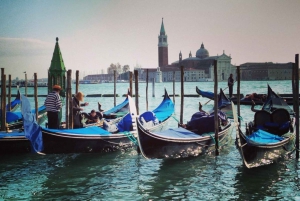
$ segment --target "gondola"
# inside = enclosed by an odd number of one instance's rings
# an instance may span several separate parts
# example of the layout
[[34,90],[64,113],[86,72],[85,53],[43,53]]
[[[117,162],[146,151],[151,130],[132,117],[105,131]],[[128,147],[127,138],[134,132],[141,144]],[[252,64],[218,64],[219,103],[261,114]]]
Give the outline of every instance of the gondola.
[[[94,111],[96,112],[96,116],[100,119],[98,120],[104,119],[107,121],[113,122],[117,122],[121,118],[129,112],[129,103],[128,96],[129,92],[128,90],[127,96],[123,102],[119,104],[108,110],[102,110],[102,106],[98,101],[98,111]],[[90,114],[91,113],[81,112],[82,117],[82,121],[81,121],[84,127],[96,125],[102,125],[103,123],[103,121],[99,121],[98,123],[88,124],[86,124],[87,119],[89,119]]]
[[139,125],[141,125],[146,129],[153,132],[154,131],[161,131],[167,128],[168,122],[171,118],[173,113],[174,113],[174,104],[170,98],[168,94],[166,88],[165,90],[164,97],[162,101],[158,107],[151,111],[147,111],[141,114],[138,119],[139,123]]
[[[6,105],[6,112],[11,112],[11,113],[15,111],[19,106],[21,102],[20,97],[20,92],[19,89],[16,97],[13,101]],[[2,112],[1,112],[0,113],[0,118],[3,117],[2,116]],[[6,114],[8,115],[8,118],[10,118],[10,113]],[[1,119],[0,120],[0,124],[1,123]],[[7,122],[8,124],[11,122]],[[1,110],[0,108],[0,112]]]
[[[21,95],[21,106],[22,104],[21,111],[22,121],[17,122],[23,127],[19,129],[7,129],[7,131],[0,131],[0,154],[8,154],[25,153],[36,152],[41,151],[41,147],[36,143],[41,139],[37,136],[42,133],[40,127],[37,123],[35,117],[35,110],[30,110],[30,104],[26,96]],[[33,143],[30,142],[34,139]]]
[[[113,119],[124,116],[126,114],[129,112],[129,103],[128,94],[126,98],[123,102],[116,106],[108,110],[104,111],[103,112],[103,117],[107,119]],[[99,106],[99,111],[101,111],[101,109]],[[130,92],[126,93],[129,94],[129,93]]]
[[[248,124],[246,124],[245,132],[242,131],[239,125],[234,103],[232,107],[233,109],[234,120],[236,128],[236,146],[240,153],[244,165],[248,168],[252,168],[267,165],[275,162],[281,158],[293,152],[295,148],[295,118],[291,114],[290,110],[287,109],[288,105],[278,97],[272,97],[272,94],[268,94],[270,95],[268,99],[261,110],[254,111],[254,120]],[[272,105],[280,102],[281,104]]]
[[134,145],[134,140],[132,132],[133,128],[132,129],[133,120],[132,115],[136,114],[135,104],[129,95],[127,98],[128,103],[130,106],[130,113],[128,113],[124,116],[118,121],[116,126],[119,130],[115,132],[110,132],[98,126],[91,126],[82,128],[72,129],[56,129],[42,128],[43,148],[44,146],[42,153],[50,154],[57,153],[97,153],[113,151],[130,148]]
[[[196,90],[197,94],[198,94],[203,97],[207,98],[211,100],[214,100],[214,93],[209,91],[205,91],[201,90],[196,86]],[[240,95],[243,97],[240,99],[240,104],[243,105],[252,105],[252,100],[244,97],[242,96],[244,95]],[[230,100],[234,103],[236,104],[237,103],[237,99],[236,97],[232,97]],[[258,105],[262,105],[263,103],[263,101],[255,101],[255,104]],[[261,93],[260,95],[262,95]]]
[[[7,128],[11,130],[14,129],[18,129],[22,127],[23,123],[23,117],[21,112],[6,112],[6,116]],[[47,117],[46,107],[43,105],[38,108],[38,124],[42,124],[45,120]],[[31,112],[35,114],[35,109],[32,109]]]
[[18,90],[16,98],[10,103],[6,105],[6,111],[8,111],[12,112],[16,111],[16,110],[19,106],[21,102],[20,97],[20,91]]
[[[150,159],[157,158],[174,158],[194,156],[202,155],[202,154],[214,152],[215,151],[214,124],[214,113],[210,113],[209,115],[198,112],[193,115],[189,123],[188,121],[189,129],[181,127],[177,128],[170,128],[166,130],[157,132],[144,128],[140,121],[137,121],[138,135],[138,141],[140,150],[143,156]],[[230,142],[233,125],[223,112],[219,111],[218,116],[221,122],[219,126],[218,138],[219,140],[219,147],[222,148]]]
[[261,109],[258,110],[254,108],[255,104],[255,102],[251,102],[253,103],[251,109],[254,112],[256,112],[260,110],[264,110],[270,112],[271,112],[277,109],[282,108],[286,109],[292,116],[294,113],[294,112],[290,107],[284,98],[283,98],[274,92],[270,86],[268,84],[268,91],[266,99],[261,108]]
[[[213,100],[214,98],[214,93],[209,91],[205,91],[201,90],[196,86],[196,91],[200,96]],[[249,98],[247,97],[251,94],[246,94],[244,98],[244,95],[240,94],[241,99],[240,100],[240,105],[252,105],[253,101]],[[292,94],[280,94],[279,97],[283,98],[285,102],[289,105],[292,105],[293,103],[293,98]],[[265,102],[269,92],[266,94],[256,94],[260,97],[262,97],[258,100],[254,100],[255,105],[263,105]],[[235,104],[237,104],[237,99],[236,97],[232,97],[230,100]]]
[[[20,92],[19,90],[17,96],[15,100],[11,102],[11,106],[13,106],[9,112],[7,109],[6,116],[6,126],[8,130],[18,129],[22,128],[23,124],[23,118],[22,113],[21,111],[15,112],[14,110],[18,109],[17,108],[21,103],[21,97]],[[42,124],[45,120],[47,118],[47,114],[46,107],[43,105],[38,108],[38,118],[37,120],[38,124]],[[32,109],[31,112],[34,113],[35,113],[35,109]],[[9,108],[9,105],[6,105],[6,109]],[[0,116],[1,118],[1,114],[0,112]]]
[[[227,97],[222,89],[221,87],[218,96],[218,109],[225,113],[229,119],[230,118],[233,119],[232,111],[231,106],[231,102],[228,97]],[[207,97],[211,97],[208,99],[213,100],[214,100],[214,94],[210,92],[205,92]],[[197,93],[200,93],[200,91],[197,86],[196,89]],[[214,110],[213,108],[211,112]]]

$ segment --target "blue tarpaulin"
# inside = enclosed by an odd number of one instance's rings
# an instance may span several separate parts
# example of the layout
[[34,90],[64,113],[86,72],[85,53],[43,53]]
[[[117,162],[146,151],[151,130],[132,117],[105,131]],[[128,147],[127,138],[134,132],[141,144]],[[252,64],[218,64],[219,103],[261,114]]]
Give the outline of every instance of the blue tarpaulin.
[[165,120],[171,116],[174,112],[174,104],[171,99],[167,98],[169,99],[164,99],[160,105],[155,109],[154,108],[153,112],[158,120],[161,122]]
[[31,111],[30,103],[27,97],[23,95],[21,95],[21,103],[23,119],[23,125],[24,129],[25,137],[30,140],[33,150],[33,151],[38,152],[42,151],[43,149],[43,144],[41,128],[37,123],[35,118],[35,114]]
[[129,103],[128,98],[126,98],[123,102],[116,106],[111,109],[104,112],[102,113],[108,115],[112,113],[116,113],[118,112]]
[[197,138],[201,138],[203,137],[199,135],[184,128],[180,127],[178,128],[165,130],[165,131],[156,132],[155,134],[161,136],[171,138],[193,138],[193,139]]
[[[11,123],[13,122],[22,120],[23,116],[22,118],[22,112],[6,112],[6,121],[7,123]],[[42,107],[41,105],[38,109],[38,112],[40,112],[46,109],[44,104]],[[32,108],[31,113],[35,114],[35,109],[33,109]]]
[[133,130],[131,129],[132,123],[132,119],[130,113],[129,113],[123,117],[117,125],[119,133],[120,132],[129,131]]
[[263,144],[276,143],[282,141],[284,138],[277,135],[272,134],[265,131],[259,129],[258,131],[254,132],[249,136],[248,137],[247,141],[249,144],[249,140],[253,141],[257,143]]

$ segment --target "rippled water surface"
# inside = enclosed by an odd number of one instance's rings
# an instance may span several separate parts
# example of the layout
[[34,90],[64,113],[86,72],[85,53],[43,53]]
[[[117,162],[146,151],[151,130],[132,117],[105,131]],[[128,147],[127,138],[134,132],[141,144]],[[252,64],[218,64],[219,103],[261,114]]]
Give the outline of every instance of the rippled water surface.
[[[252,169],[248,169],[243,166],[240,155],[235,147],[233,140],[226,149],[221,151],[219,156],[209,155],[180,159],[148,160],[139,155],[134,148],[124,151],[100,154],[74,154],[40,155],[30,154],[8,155],[0,155],[0,200],[300,200],[300,163],[295,158],[295,154],[276,163],[268,166]],[[149,109],[153,109],[161,102],[164,86],[168,90],[169,94],[173,94],[173,88],[172,83],[156,83],[155,88],[155,97],[152,97],[152,84],[149,84]],[[80,85],[80,90],[87,94],[113,94],[113,83],[93,85]],[[186,98],[184,100],[184,122],[188,121],[193,113],[197,111],[199,100],[203,105],[209,100],[202,98]],[[245,94],[254,92],[261,93],[267,93],[267,82],[255,81],[257,82],[241,82],[241,93]],[[113,108],[114,98],[92,98],[86,97],[85,101],[91,103],[85,109],[86,113],[97,107],[97,101],[101,102],[103,109]],[[198,86],[201,90],[213,91],[213,82],[200,82],[198,83],[185,83],[185,94],[195,94],[195,87]],[[276,93],[292,93],[291,81],[268,81],[270,85]],[[145,91],[146,83],[139,83],[139,109],[141,113],[146,110]],[[241,112],[244,122],[252,120],[253,114],[248,106],[241,106]],[[121,95],[127,93],[128,83],[117,83],[117,94]],[[175,118],[179,120],[180,106],[180,97],[176,97],[175,101],[176,111]],[[204,106],[205,111],[213,108],[213,100]],[[176,127],[177,123],[174,118],[169,123],[169,127]],[[180,83],[176,83],[176,94],[180,94]],[[220,82],[218,88],[226,88],[226,82]],[[46,94],[46,88],[39,88],[39,94]],[[117,104],[124,100],[124,97],[117,97]],[[28,88],[28,94],[33,93],[33,88]],[[44,98],[39,97],[39,103],[43,104]],[[235,139],[235,129],[232,133],[232,139]]]

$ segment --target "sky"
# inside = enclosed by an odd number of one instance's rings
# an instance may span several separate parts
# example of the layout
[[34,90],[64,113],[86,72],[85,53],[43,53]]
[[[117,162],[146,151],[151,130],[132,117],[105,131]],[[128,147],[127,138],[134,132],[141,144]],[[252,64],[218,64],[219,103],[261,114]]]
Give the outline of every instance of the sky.
[[0,68],[4,68],[6,74],[23,79],[25,70],[30,80],[36,72],[38,78],[46,78],[51,62],[57,36],[59,39],[59,43],[65,65],[67,70],[72,69],[74,79],[75,71],[79,69],[80,77],[90,74],[107,73],[107,69],[111,63],[125,65],[129,65],[132,71],[137,65],[143,68],[158,68],[158,37],[163,17],[165,30],[168,37],[169,64],[178,60],[180,51],[182,52],[182,59],[187,58],[190,51],[194,57],[202,42],[211,56],[221,55],[224,51],[226,55],[231,56],[233,65],[238,65],[248,62],[269,62],[280,63],[295,62],[295,55],[300,53],[300,0],[168,0],[66,0],[0,0]]

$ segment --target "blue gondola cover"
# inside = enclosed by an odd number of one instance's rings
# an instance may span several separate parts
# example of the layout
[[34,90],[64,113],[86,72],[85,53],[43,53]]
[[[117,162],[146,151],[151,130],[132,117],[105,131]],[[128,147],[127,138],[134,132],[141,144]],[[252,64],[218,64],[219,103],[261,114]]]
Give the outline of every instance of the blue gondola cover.
[[30,107],[30,103],[27,97],[23,95],[21,95],[21,103],[23,119],[23,122],[25,137],[31,141],[31,144],[34,152],[39,152],[43,150],[43,144],[41,128],[37,123],[35,117],[35,116],[32,112]]
[[277,135],[274,135],[265,131],[259,129],[255,132],[254,132],[249,136],[248,137],[247,142],[251,144],[251,141],[254,141],[256,143],[265,144],[276,143],[282,141],[284,138]]
[[119,131],[122,132],[127,131],[131,131],[132,121],[131,115],[128,113],[129,114],[125,115],[117,125]]

